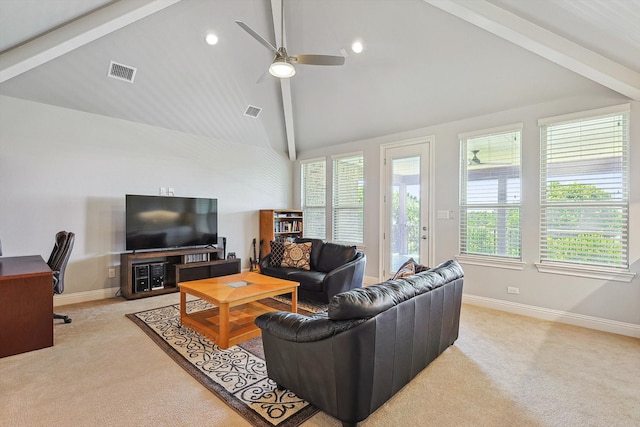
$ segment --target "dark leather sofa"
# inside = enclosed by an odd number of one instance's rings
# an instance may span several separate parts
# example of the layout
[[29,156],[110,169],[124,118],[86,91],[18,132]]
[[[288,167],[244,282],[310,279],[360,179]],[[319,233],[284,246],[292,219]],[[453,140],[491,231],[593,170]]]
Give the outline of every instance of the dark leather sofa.
[[260,262],[261,272],[266,275],[283,279],[299,282],[298,295],[303,298],[307,298],[327,304],[334,295],[355,288],[362,287],[366,262],[365,254],[357,250],[355,246],[350,246],[332,243],[326,243],[319,239],[309,239],[297,238],[294,243],[311,243],[310,264],[310,271],[293,267],[283,267],[278,264],[274,266],[272,262],[272,253],[267,254]]
[[274,312],[261,315],[255,321],[261,330],[268,375],[279,387],[288,389],[328,414],[342,421],[344,426],[352,426],[363,420],[389,399],[453,343],[458,336],[463,283],[463,270],[455,260],[449,260],[430,270],[396,280],[392,280],[339,294],[332,298],[327,312],[308,317],[294,313]]

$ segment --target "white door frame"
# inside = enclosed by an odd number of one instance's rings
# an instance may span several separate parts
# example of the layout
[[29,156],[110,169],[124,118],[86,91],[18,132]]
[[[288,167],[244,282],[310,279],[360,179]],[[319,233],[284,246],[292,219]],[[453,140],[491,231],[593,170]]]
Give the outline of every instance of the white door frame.
[[428,174],[428,195],[425,207],[428,227],[427,234],[428,259],[422,261],[423,264],[434,265],[434,243],[433,239],[434,219],[433,211],[434,185],[434,155],[433,155],[435,140],[435,136],[431,135],[390,143],[380,145],[380,163],[379,167],[380,175],[379,214],[380,221],[379,228],[380,243],[378,279],[382,281],[387,279],[391,272],[384,272],[386,247],[387,243],[384,238],[385,234],[385,229],[389,221],[385,204],[385,197],[387,182],[385,159],[387,149],[423,144],[427,144],[427,151],[429,155]]

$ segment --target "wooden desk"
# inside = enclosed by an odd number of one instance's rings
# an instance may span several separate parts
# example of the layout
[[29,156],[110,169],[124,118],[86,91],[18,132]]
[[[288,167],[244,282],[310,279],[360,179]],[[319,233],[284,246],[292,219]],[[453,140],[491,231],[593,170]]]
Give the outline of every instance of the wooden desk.
[[40,255],[34,256],[8,257],[0,257],[0,358],[42,348],[53,346],[53,284],[52,271]]

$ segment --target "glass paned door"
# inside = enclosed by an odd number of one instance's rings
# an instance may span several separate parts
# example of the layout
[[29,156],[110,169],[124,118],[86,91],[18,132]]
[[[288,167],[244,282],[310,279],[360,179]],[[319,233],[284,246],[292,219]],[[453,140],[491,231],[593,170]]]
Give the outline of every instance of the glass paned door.
[[429,237],[428,222],[428,188],[427,184],[428,152],[428,147],[426,143],[400,147],[386,148],[385,153],[385,188],[387,189],[385,197],[386,226],[385,235],[385,259],[383,269],[384,278],[391,276],[407,259],[412,258],[418,263],[428,265],[428,241]]
[[412,258],[417,261],[420,257],[420,166],[420,156],[392,159],[392,192],[391,233],[392,259],[391,268],[395,272],[407,259]]

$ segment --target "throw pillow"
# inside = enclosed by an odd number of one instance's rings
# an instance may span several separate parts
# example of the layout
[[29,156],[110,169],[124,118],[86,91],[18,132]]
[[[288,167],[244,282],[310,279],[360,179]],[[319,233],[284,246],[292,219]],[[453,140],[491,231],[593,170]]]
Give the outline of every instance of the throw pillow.
[[282,267],[293,267],[308,270],[310,270],[310,257],[312,244],[310,242],[306,243],[298,243],[284,242],[284,253],[281,264]]
[[414,266],[415,272],[416,274],[421,272],[430,270],[430,267],[424,265],[416,264]]
[[402,264],[398,270],[393,276],[390,280],[394,280],[409,276],[414,275],[416,272],[415,268],[416,264],[412,257],[406,261],[406,262]]
[[281,265],[284,253],[284,246],[283,242],[273,241],[270,242],[271,250],[271,255],[269,265],[271,267],[280,267]]
[[324,241],[320,239],[310,238],[296,238],[293,243],[308,243],[308,242],[312,244],[311,251],[311,256],[310,265],[312,270],[318,270],[319,261],[321,252],[324,246]]

